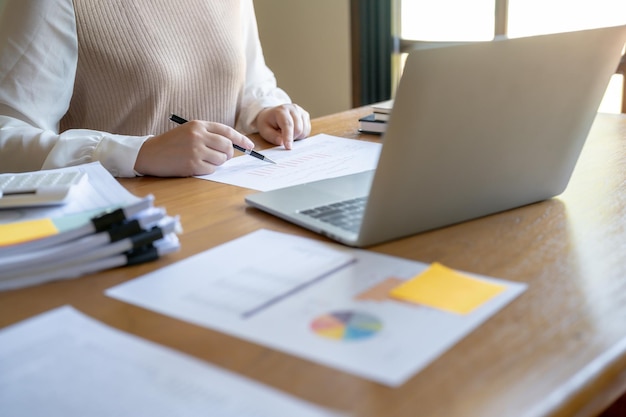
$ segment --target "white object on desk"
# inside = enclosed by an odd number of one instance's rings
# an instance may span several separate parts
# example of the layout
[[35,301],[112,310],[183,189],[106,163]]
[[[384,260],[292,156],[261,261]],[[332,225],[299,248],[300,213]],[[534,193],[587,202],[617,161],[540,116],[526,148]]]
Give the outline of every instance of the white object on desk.
[[[503,285],[504,291],[469,314],[460,315],[386,298],[381,300],[360,296],[384,284],[391,278],[408,279],[428,268],[425,264],[363,250],[358,250],[266,230],[260,230],[107,290],[106,294],[117,299],[267,346],[391,386],[401,385],[524,291],[527,285],[484,277],[479,279]],[[307,281],[307,285],[291,286],[295,289],[278,298],[274,296],[287,278],[296,279],[305,264],[318,273],[318,278]],[[335,330],[347,330],[342,337],[339,333],[322,335],[324,324],[335,320]],[[331,264],[324,261],[323,252],[329,253],[326,259],[347,257],[356,261]],[[339,324],[348,315],[350,320]]]
[[337,415],[323,409],[208,364],[107,326],[82,314],[73,308],[65,306],[0,330],[0,409],[5,416],[81,417],[86,416],[164,416],[285,417],[328,417]]
[[74,167],[56,169],[50,172],[65,172],[78,170],[86,175],[87,181],[80,188],[77,193],[73,193],[64,205],[52,206],[4,208],[0,210],[0,223],[8,223],[18,221],[46,218],[55,219],[55,223],[62,230],[73,227],[86,221],[94,215],[99,213],[104,209],[121,207],[139,201],[139,197],[133,195],[127,190],[98,162],[94,162]]
[[13,207],[26,207],[60,205],[66,203],[71,194],[71,192],[87,181],[87,174],[83,171],[76,169],[65,171],[59,171],[53,170],[22,173],[14,173],[0,174],[0,208]]
[[295,141],[292,150],[286,150],[280,147],[263,150],[263,154],[274,160],[277,164],[269,164],[247,157],[234,157],[221,166],[212,174],[198,177],[202,179],[229,184],[261,191],[266,191],[283,187],[375,169],[381,149],[380,143],[344,138],[323,134],[319,134],[303,140]]

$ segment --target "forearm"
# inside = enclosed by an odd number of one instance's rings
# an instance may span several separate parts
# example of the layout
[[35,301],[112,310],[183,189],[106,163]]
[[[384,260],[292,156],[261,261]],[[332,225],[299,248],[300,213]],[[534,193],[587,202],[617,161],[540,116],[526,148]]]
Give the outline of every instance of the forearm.
[[63,167],[98,161],[115,176],[124,177],[131,177],[135,175],[134,168],[135,161],[140,148],[147,137],[115,135],[91,130],[80,130],[74,129],[58,134],[52,131],[37,128],[21,120],[6,116],[0,116],[0,172],[20,172]]

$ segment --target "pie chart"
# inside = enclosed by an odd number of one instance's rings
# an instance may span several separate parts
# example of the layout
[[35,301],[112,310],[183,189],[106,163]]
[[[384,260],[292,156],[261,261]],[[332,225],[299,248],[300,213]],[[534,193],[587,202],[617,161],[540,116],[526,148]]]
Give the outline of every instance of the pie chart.
[[377,334],[382,328],[382,322],[374,316],[366,313],[351,311],[336,311],[319,316],[312,321],[310,327],[317,335],[329,339],[345,341],[355,341],[369,338]]

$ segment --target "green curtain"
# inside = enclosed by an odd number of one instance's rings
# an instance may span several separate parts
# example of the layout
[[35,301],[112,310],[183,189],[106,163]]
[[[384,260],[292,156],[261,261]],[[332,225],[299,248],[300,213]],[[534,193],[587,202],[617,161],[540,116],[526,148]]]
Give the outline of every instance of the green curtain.
[[351,4],[352,16],[352,41],[353,49],[352,56],[353,76],[353,103],[355,107],[389,99],[392,93],[392,55],[394,51],[394,41],[392,33],[392,0],[352,0]]

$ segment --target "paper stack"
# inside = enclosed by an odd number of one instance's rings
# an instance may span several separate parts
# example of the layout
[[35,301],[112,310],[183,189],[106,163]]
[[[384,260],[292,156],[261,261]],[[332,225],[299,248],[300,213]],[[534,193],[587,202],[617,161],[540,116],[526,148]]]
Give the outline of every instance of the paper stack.
[[[86,274],[111,268],[141,263],[153,260],[179,249],[179,241],[177,235],[181,230],[178,217],[167,216],[165,209],[153,206],[153,197],[150,196],[118,209],[101,213],[82,225],[64,231],[6,246],[0,246],[0,290],[13,289],[42,283],[47,281],[74,278]],[[27,234],[35,225],[45,225],[49,219],[37,219],[3,225],[1,229],[5,231],[11,228],[13,237]],[[37,230],[46,230],[45,226]]]
[[98,161],[78,166],[26,173],[36,175],[45,173],[53,175],[77,172],[86,180],[75,186],[64,202],[45,206],[37,204],[16,207],[6,206],[0,210],[0,290],[14,289],[53,280],[73,278],[93,272],[115,267],[148,261],[179,249],[178,234],[180,230],[179,218],[166,215],[165,209],[154,207],[154,197],[141,198],[129,193]]

